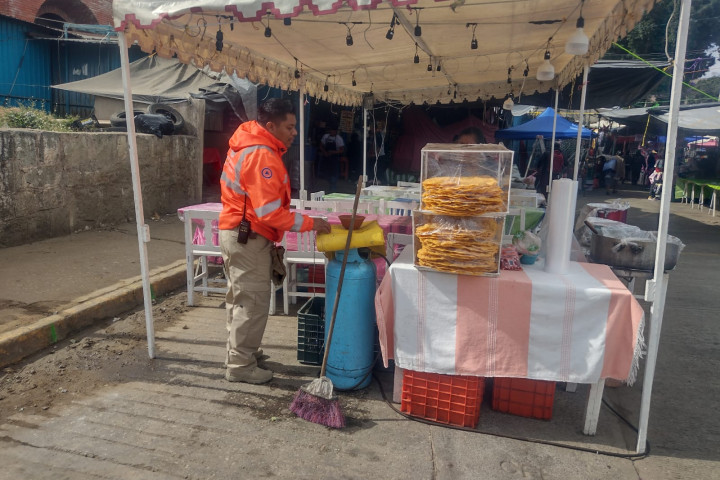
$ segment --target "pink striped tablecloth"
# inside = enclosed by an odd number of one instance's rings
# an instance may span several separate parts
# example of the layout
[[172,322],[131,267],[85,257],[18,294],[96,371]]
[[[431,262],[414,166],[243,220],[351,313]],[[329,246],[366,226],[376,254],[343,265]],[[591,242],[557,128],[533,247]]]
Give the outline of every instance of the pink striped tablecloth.
[[605,265],[572,262],[569,275],[546,274],[541,265],[525,266],[523,271],[502,271],[500,277],[480,277],[457,275],[416,269],[412,263],[412,249],[407,247],[390,268],[379,288],[375,300],[381,347],[386,367],[389,358],[394,358],[398,367],[418,371],[456,375],[497,376],[580,383],[595,383],[601,379],[610,378],[634,382],[643,346],[644,311],[635,298]]

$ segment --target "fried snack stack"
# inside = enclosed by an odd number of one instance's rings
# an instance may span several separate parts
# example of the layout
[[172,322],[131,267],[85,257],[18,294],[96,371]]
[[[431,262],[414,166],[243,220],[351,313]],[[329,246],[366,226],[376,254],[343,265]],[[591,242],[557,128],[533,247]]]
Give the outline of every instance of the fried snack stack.
[[422,196],[422,209],[439,214],[457,216],[474,216],[492,212],[500,212],[507,209],[503,200],[503,192],[496,179],[485,175],[480,176],[458,177],[436,177],[427,179],[422,182],[423,191]]
[[419,265],[447,272],[461,274],[479,275],[497,272],[499,244],[496,239],[496,235],[498,228],[498,222],[496,218],[464,218],[428,215],[426,218],[428,222],[416,228],[416,234],[422,247],[417,251],[417,260]]

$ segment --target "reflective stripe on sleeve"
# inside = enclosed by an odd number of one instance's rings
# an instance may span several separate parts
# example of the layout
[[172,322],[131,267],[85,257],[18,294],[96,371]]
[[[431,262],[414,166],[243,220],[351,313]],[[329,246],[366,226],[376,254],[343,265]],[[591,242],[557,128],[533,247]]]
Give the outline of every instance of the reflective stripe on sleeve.
[[274,151],[270,147],[263,145],[257,145],[249,147],[243,149],[241,155],[239,159],[235,165],[235,175],[236,179],[240,179],[240,172],[242,164],[246,156],[255,151],[259,149],[266,149],[272,153]]
[[281,207],[281,201],[282,200],[278,199],[263,205],[255,208],[254,210],[258,218],[261,218],[273,212]]
[[298,213],[295,213],[295,220],[293,225],[290,229],[290,231],[295,232],[299,232],[304,222],[304,216]]
[[226,186],[232,190],[240,195],[246,195],[246,192],[240,187],[239,183],[233,180],[230,180],[226,173],[227,172],[223,172],[221,176],[221,181],[224,181]]

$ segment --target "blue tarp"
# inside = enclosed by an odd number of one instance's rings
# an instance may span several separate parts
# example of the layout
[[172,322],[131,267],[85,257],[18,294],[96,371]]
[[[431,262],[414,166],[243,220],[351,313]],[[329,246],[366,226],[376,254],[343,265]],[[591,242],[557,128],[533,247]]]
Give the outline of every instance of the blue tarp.
[[[496,139],[531,139],[541,135],[547,138],[551,138],[553,129],[553,118],[555,113],[553,108],[548,108],[535,119],[518,126],[496,131],[495,134]],[[558,115],[556,127],[556,139],[560,139],[577,138],[577,124],[573,123]],[[583,139],[590,139],[592,132],[588,129],[583,127],[582,136]]]

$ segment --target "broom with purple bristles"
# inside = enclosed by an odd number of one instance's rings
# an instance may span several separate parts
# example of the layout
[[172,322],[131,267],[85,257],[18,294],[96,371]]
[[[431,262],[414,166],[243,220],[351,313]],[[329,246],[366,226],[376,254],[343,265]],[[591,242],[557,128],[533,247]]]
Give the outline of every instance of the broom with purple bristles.
[[298,416],[308,421],[333,428],[344,428],[345,420],[337,397],[333,391],[334,387],[331,380],[325,376],[328,358],[343,282],[344,274],[362,186],[362,177],[360,177],[357,184],[352,213],[338,282],[337,291],[335,296],[331,319],[328,330],[323,359],[319,378],[314,380],[310,383],[301,387],[296,394],[290,406],[290,410]]

